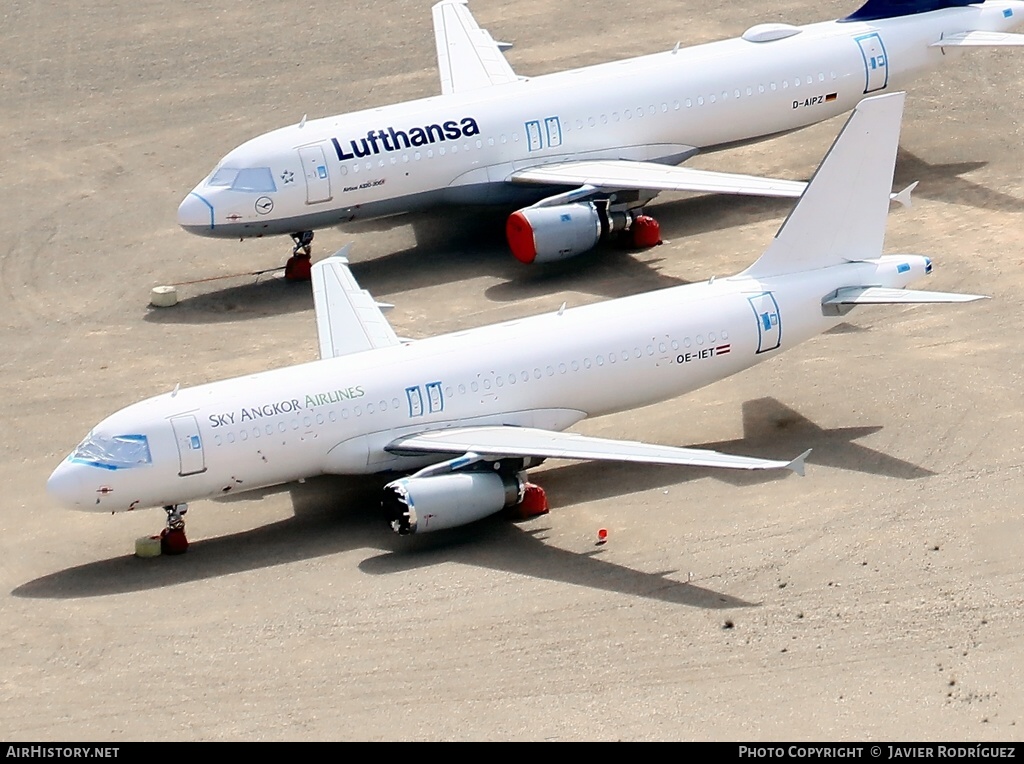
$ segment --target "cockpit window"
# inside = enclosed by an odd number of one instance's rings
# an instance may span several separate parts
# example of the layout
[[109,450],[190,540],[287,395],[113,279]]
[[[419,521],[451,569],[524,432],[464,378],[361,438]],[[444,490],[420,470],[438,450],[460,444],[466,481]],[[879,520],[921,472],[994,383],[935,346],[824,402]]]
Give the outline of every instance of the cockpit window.
[[233,168],[223,167],[216,170],[206,185],[213,186],[220,186],[222,187],[231,186],[239,172],[239,168]]
[[255,192],[264,193],[276,191],[276,186],[273,176],[269,167],[248,168],[237,168],[223,167],[216,170],[208,182],[207,186],[229,187],[233,190],[247,192]]
[[91,433],[78,446],[69,458],[73,461],[111,470],[126,469],[152,463],[147,436],[134,434],[109,437],[99,436]]
[[266,167],[259,168],[248,168],[239,170],[237,175],[232,183],[231,188],[234,190],[257,192],[271,192],[276,190],[276,186],[270,168]]

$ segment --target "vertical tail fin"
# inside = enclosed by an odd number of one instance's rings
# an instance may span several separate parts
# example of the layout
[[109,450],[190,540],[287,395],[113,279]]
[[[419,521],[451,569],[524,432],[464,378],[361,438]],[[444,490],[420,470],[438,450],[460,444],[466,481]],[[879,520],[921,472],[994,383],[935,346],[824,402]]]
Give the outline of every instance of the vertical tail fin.
[[905,93],[898,92],[865,99],[856,107],[794,208],[763,255],[741,275],[761,278],[809,270],[879,256],[883,248]]
[[947,8],[963,7],[978,1],[976,0],[868,0],[863,6],[848,16],[839,20],[843,22],[877,20],[924,13]]

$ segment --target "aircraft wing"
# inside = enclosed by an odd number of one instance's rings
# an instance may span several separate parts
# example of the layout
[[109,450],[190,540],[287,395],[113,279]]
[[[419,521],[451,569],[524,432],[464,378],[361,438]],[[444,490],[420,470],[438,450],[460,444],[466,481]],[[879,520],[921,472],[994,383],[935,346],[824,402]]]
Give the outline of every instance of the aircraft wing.
[[968,31],[946,36],[936,42],[930,44],[930,47],[999,47],[1024,46],[1024,35],[1020,34],[983,31]]
[[391,306],[378,304],[368,292],[360,288],[348,266],[347,256],[349,244],[336,253],[314,264],[311,273],[316,320],[321,358],[330,358],[366,350],[402,344],[383,314],[383,310]]
[[512,183],[588,186],[604,192],[629,189],[661,191],[683,191],[775,197],[798,198],[803,192],[807,184],[803,182],[702,170],[641,161],[619,160],[580,160],[541,165],[513,172],[509,178]]
[[432,11],[438,62],[442,93],[446,95],[519,80],[501,51],[511,45],[496,42],[486,30],[480,28],[466,5],[466,0],[445,0],[434,5]]
[[466,427],[429,431],[396,439],[385,448],[390,452],[405,455],[431,453],[472,455],[466,463],[484,459],[488,460],[509,457],[528,457],[615,461],[741,469],[789,469],[803,476],[804,462],[810,450],[789,462],[731,455],[709,450],[681,448],[630,441],[619,441],[540,429],[499,425]]

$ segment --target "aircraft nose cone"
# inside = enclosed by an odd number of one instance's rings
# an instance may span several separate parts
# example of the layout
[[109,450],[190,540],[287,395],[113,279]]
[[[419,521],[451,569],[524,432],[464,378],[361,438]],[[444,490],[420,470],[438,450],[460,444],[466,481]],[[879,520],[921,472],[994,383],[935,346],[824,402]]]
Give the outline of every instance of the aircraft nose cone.
[[79,471],[66,462],[64,462],[53,471],[46,484],[47,494],[53,499],[68,507],[81,506],[83,502],[82,485]]
[[212,230],[214,226],[214,210],[212,204],[199,194],[192,192],[180,203],[177,214],[177,219],[180,226],[189,232],[202,233]]

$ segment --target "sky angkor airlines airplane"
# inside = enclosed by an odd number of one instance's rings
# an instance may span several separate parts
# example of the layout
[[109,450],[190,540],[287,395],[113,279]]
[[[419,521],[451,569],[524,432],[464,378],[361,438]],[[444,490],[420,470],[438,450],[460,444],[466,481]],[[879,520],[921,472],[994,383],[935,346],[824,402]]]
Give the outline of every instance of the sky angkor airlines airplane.
[[787,468],[802,473],[805,455],[778,461],[693,449],[605,439],[562,432],[583,419],[656,403],[726,378],[838,324],[852,308],[866,304],[969,301],[978,297],[905,289],[933,269],[929,257],[882,254],[904,93],[869,98],[857,107],[787,220],[762,256],[741,274],[416,341],[400,340],[372,298],[356,284],[343,256],[329,257],[313,265],[313,287],[321,360],[171,392],[129,406],[99,423],[49,477],[49,495],[70,507],[105,512],[165,506],[173,533],[179,533],[184,503],[321,475],[419,471],[384,486],[382,505],[392,527],[400,534],[421,533],[465,524],[514,506],[527,513],[547,511],[542,489],[527,482],[525,470],[547,458],[592,459],[744,469]]
[[1005,33],[1024,20],[1022,0],[872,0],[844,19],[802,26],[772,23],[753,26],[738,38],[531,78],[517,77],[501,52],[506,46],[478,27],[463,0],[444,0],[432,8],[442,95],[292,125],[257,137],[232,150],[180,204],[177,221],[188,231],[204,236],[240,238],[289,233],[295,241],[294,253],[308,256],[314,229],[448,205],[526,204],[508,218],[507,235],[513,254],[523,262],[551,262],[586,252],[615,230],[642,231],[637,243],[656,243],[648,228],[633,225],[646,203],[665,190],[798,197],[805,183],[691,169],[676,166],[701,151],[764,138],[811,125],[850,110],[865,96],[907,87],[912,78],[942,63],[953,51],[971,47],[1023,45],[1024,36]]

